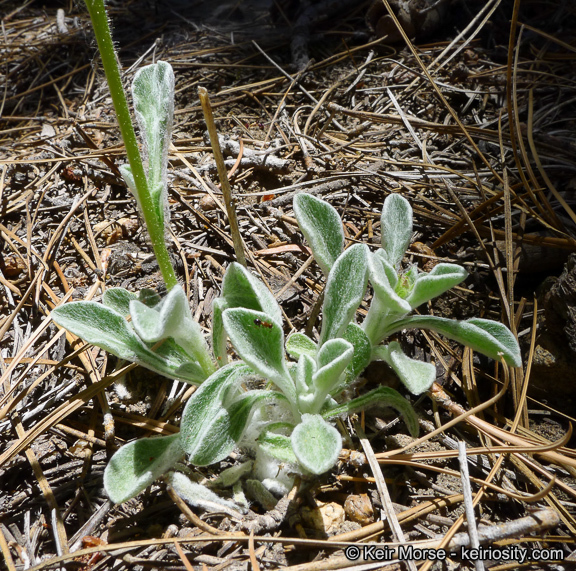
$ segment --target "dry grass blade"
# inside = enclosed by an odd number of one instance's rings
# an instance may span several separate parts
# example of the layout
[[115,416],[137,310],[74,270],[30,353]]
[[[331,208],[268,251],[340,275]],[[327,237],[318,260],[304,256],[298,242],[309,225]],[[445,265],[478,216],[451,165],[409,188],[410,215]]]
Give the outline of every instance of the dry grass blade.
[[203,87],[199,87],[198,91],[203,111],[209,134],[213,152],[224,197],[235,251],[238,262],[246,267],[246,261],[243,242],[238,225],[235,202],[232,196],[227,173],[218,138],[218,133],[215,125],[209,98],[207,90]]
[[183,514],[187,518],[199,529],[207,533],[217,536],[226,535],[223,532],[206,523],[193,512],[187,505],[184,500],[180,498],[172,488],[168,486],[168,492],[172,500],[178,507]]
[[[510,538],[519,537],[534,532],[546,531],[555,527],[558,523],[557,514],[551,510],[540,510],[527,517],[516,520],[504,525],[487,526],[479,530],[478,536],[480,546],[489,545]],[[419,549],[444,549],[449,553],[458,551],[462,548],[469,548],[471,544],[470,535],[466,533],[461,533],[447,541],[446,537],[441,540],[432,540],[403,544]],[[323,562],[326,570],[338,569],[354,567],[359,564],[368,563],[361,558],[355,561],[351,561],[341,556],[335,556]],[[288,567],[288,571],[316,571],[320,569],[316,563],[310,563]],[[390,551],[390,559],[398,555],[399,544],[395,543],[380,543],[379,546]],[[382,568],[381,562],[373,567],[362,566],[361,568]],[[427,561],[421,568],[429,566]]]
[[9,571],[16,571],[16,567],[13,560],[11,555],[9,546],[2,530],[2,526],[0,526],[0,548],[4,557],[5,563]]
[[[51,521],[55,532],[54,538],[58,555],[62,555],[68,553],[68,541],[62,515],[53,492],[44,474],[36,456],[31,448],[26,448],[25,453],[30,463],[41,490],[51,511]],[[20,421],[16,416],[13,420],[18,435],[21,439],[25,437],[25,432]]]
[[[480,545],[479,537],[474,510],[472,502],[472,491],[470,485],[469,474],[466,451],[466,444],[459,440],[458,453],[463,491],[463,495],[468,532],[470,539],[470,546],[474,549],[478,549]],[[476,571],[482,571],[485,569],[484,562],[478,558],[474,563]]]
[[174,545],[179,555],[181,560],[185,567],[187,571],[194,571],[193,567],[190,563],[187,557],[179,543],[175,542]]
[[[404,534],[395,513],[390,495],[380,467],[377,461],[372,447],[358,421],[355,425],[355,430],[358,435],[374,477],[381,500],[388,524],[393,534],[394,540],[399,543],[404,543],[405,539]],[[407,560],[408,568],[412,571],[416,571],[416,566],[414,560]]]
[[[431,513],[458,505],[463,501],[463,494],[454,494],[453,496],[438,498],[431,501],[422,502],[421,504],[405,510],[396,514],[399,523],[405,523],[422,518]],[[389,528],[387,521],[380,521],[366,525],[361,529],[337,535],[329,539],[329,541],[338,542],[350,542],[359,541],[376,537]]]
[[[491,437],[496,439],[501,442],[503,441],[518,445],[526,444],[525,440],[476,417],[471,411],[466,411],[461,407],[453,402],[439,387],[435,387],[433,392],[434,398],[438,403],[450,410],[457,415],[455,419],[446,424],[445,427],[451,426],[465,418],[475,427]],[[542,452],[542,457],[551,462],[567,468],[576,468],[576,462],[567,456],[552,451]],[[381,456],[385,458],[395,455],[394,453],[386,453]],[[475,410],[481,410],[488,407],[481,405]],[[431,436],[429,435],[420,440],[424,441]],[[437,432],[441,432],[440,428]]]
[[249,538],[248,546],[249,550],[250,561],[253,571],[260,571],[260,566],[257,560],[254,547],[254,531],[251,531]]

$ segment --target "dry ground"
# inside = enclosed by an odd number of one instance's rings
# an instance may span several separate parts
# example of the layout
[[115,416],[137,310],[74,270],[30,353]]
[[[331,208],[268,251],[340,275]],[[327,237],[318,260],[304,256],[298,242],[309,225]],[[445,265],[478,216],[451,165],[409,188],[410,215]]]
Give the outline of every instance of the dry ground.
[[[467,532],[456,442],[464,439],[471,455],[469,480],[482,536],[493,525],[490,545],[561,550],[557,562],[484,561],[489,568],[569,569],[576,536],[576,456],[568,431],[574,408],[574,327],[572,263],[560,282],[551,283],[575,247],[576,138],[576,6],[565,1],[523,2],[518,14],[509,2],[463,2],[453,7],[440,29],[423,43],[390,45],[372,35],[364,23],[366,2],[315,25],[310,45],[311,64],[302,76],[293,69],[289,55],[290,29],[278,13],[234,3],[215,11],[201,3],[128,1],[110,6],[127,86],[137,66],[163,58],[175,67],[177,95],[174,147],[170,157],[171,241],[175,263],[197,317],[208,327],[211,308],[233,250],[197,95],[200,84],[208,88],[227,154],[249,264],[276,292],[286,315],[287,330],[316,327],[315,304],[324,286],[320,273],[304,252],[290,206],[294,192],[308,191],[330,201],[342,214],[349,239],[378,244],[381,203],[390,192],[401,192],[414,204],[416,239],[409,261],[427,269],[442,259],[464,264],[470,279],[421,311],[460,318],[479,316],[505,321],[518,333],[526,360],[522,370],[508,371],[434,335],[410,331],[399,338],[409,353],[437,363],[438,381],[433,390],[415,403],[425,435],[475,406],[473,414],[401,454],[393,452],[410,443],[402,424],[378,412],[341,425],[349,435],[338,468],[319,480],[302,483],[281,526],[249,538],[241,522],[221,513],[196,513],[176,503],[161,483],[129,502],[113,507],[102,490],[102,475],[108,456],[129,438],[174,432],[186,392],[177,387],[175,406],[166,406],[174,385],[137,368],[123,376],[120,362],[57,328],[49,319],[51,307],[72,299],[98,299],[106,286],[163,288],[134,204],[116,170],[125,157],[83,4],[1,1],[0,116],[0,331],[0,548],[5,569],[276,569],[322,570],[351,566],[337,542],[432,540],[445,546],[456,533]],[[472,568],[474,564],[451,556],[445,563],[417,562],[419,569]],[[394,380],[380,365],[365,372],[367,388]],[[65,9],[64,26],[57,27],[56,9]],[[210,480],[222,465],[198,472]],[[414,563],[386,563],[414,569]]]

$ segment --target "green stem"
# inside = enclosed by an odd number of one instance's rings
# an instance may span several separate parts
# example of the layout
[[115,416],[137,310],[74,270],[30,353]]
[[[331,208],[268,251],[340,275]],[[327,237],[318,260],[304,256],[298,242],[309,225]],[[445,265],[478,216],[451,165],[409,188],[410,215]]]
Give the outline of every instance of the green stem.
[[362,325],[362,328],[370,340],[373,347],[377,346],[383,338],[383,334],[388,324],[389,319],[387,319],[389,312],[384,303],[375,295],[374,295],[367,315]]
[[180,346],[198,361],[207,378],[217,370],[207,348],[206,342],[203,336],[201,335],[197,338],[191,338],[187,335],[176,339],[175,340]]
[[168,252],[165,241],[163,223],[154,216],[155,211],[142,161],[123,86],[103,0],[85,0],[92,22],[110,92],[124,143],[128,159],[138,191],[143,217],[149,233],[154,253],[158,262],[161,273],[168,289],[177,284],[177,279]]

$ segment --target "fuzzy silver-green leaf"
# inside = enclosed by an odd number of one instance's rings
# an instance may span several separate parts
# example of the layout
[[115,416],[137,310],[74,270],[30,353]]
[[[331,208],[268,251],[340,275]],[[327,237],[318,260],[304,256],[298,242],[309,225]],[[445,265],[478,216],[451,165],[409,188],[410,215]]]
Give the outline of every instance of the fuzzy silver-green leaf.
[[252,369],[265,378],[271,380],[286,396],[293,403],[296,397],[295,388],[284,358],[284,336],[281,326],[265,313],[243,308],[232,308],[224,311],[223,316],[224,326],[237,353]]
[[318,349],[316,344],[314,341],[304,334],[299,332],[295,332],[289,336],[286,342],[286,350],[291,357],[297,360],[304,354],[312,358],[315,358]]
[[365,244],[355,244],[346,250],[335,262],[328,277],[322,311],[322,327],[320,339],[320,345],[331,339],[340,337],[348,325],[354,318],[355,313],[363,299],[367,285],[368,249]]
[[297,425],[291,435],[293,451],[300,465],[313,474],[320,475],[332,468],[338,459],[342,446],[342,439],[339,432],[319,415],[315,414],[303,414],[301,423]]
[[316,397],[316,404],[321,408],[325,397],[337,388],[341,383],[341,377],[352,360],[354,353],[354,348],[351,343],[343,339],[339,338],[327,341],[322,347],[318,354],[318,369],[313,376]]
[[166,62],[160,61],[155,64],[148,65],[138,70],[134,77],[132,85],[132,93],[136,117],[144,144],[145,155],[148,163],[147,176],[149,189],[152,196],[158,220],[164,224],[168,222],[169,213],[166,196],[166,175],[168,156],[168,151],[171,139],[174,110],[174,75],[171,65]]
[[344,241],[342,222],[336,210],[328,203],[309,194],[301,193],[294,198],[293,209],[300,228],[311,248],[315,259],[325,275],[329,273],[337,258],[342,252]]
[[129,315],[130,309],[129,310],[130,301],[134,300],[138,298],[137,294],[120,287],[116,287],[112,288],[108,288],[102,296],[102,303],[107,307],[126,317]]
[[324,418],[329,419],[346,414],[350,414],[373,407],[390,407],[400,412],[412,436],[417,437],[419,432],[418,418],[410,402],[403,397],[395,390],[389,387],[380,387],[363,395],[343,404],[333,407],[321,414]]
[[221,297],[215,300],[213,306],[212,337],[213,351],[220,366],[227,363],[226,342],[226,332],[223,324],[222,315],[225,310],[238,307],[261,311],[278,323],[282,322],[282,315],[280,307],[274,297],[264,284],[245,268],[237,262],[233,262],[228,268],[223,279]]
[[406,300],[413,309],[428,301],[435,298],[465,280],[469,273],[462,267],[456,264],[440,263],[433,268],[432,271],[426,274],[419,274]]
[[237,393],[240,381],[253,373],[246,365],[240,363],[232,363],[218,370],[207,379],[192,396],[187,403],[182,415],[181,426],[181,445],[191,463],[198,466],[205,466],[219,461],[226,457],[234,448],[245,427],[246,416],[234,419],[224,405],[231,392]]
[[394,341],[387,346],[379,346],[374,349],[373,359],[383,359],[395,372],[403,383],[413,395],[418,395],[428,390],[436,378],[436,368],[431,364],[408,357],[403,351],[399,343]]
[[411,241],[412,236],[413,220],[412,208],[408,200],[403,197],[399,194],[391,194],[385,199],[381,216],[381,234],[382,246],[386,252],[389,263],[397,269]]
[[471,348],[498,361],[502,357],[509,366],[521,367],[522,361],[519,344],[512,332],[503,324],[495,321],[478,318],[474,318],[463,321],[454,320],[433,316],[412,316],[393,323],[390,328],[389,335],[402,329],[415,328],[430,329]]
[[108,495],[113,502],[118,504],[126,501],[134,497],[169,470],[184,457],[184,452],[180,444],[179,433],[169,436],[139,439],[123,446],[113,455],[104,472],[104,486]]

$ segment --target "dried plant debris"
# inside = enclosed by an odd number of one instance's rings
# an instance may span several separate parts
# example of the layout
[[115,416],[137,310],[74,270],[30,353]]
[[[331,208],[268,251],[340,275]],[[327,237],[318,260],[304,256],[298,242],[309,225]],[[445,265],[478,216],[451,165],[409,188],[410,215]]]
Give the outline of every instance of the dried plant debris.
[[366,20],[369,25],[379,37],[384,37],[391,42],[397,42],[403,38],[394,20],[395,16],[405,32],[410,38],[421,41],[428,38],[440,28],[445,23],[452,0],[391,0],[389,4],[394,14],[390,14],[383,2],[373,1],[366,14]]
[[[569,569],[575,558],[576,457],[571,432],[571,284],[575,246],[574,38],[576,11],[570,2],[524,0],[516,16],[511,2],[469,2],[452,5],[436,30],[419,30],[421,17],[441,16],[446,3],[388,2],[412,46],[378,32],[393,16],[365,2],[330,11],[327,2],[298,2],[291,11],[287,3],[223,3],[216,18],[197,17],[190,2],[134,0],[107,3],[127,87],[139,68],[160,60],[175,68],[175,114],[172,144],[168,149],[169,253],[194,320],[207,332],[226,271],[235,258],[229,225],[197,94],[199,84],[209,89],[250,270],[267,284],[281,308],[284,334],[303,329],[313,340],[319,337],[325,276],[302,236],[291,204],[304,191],[331,204],[342,218],[345,247],[362,243],[374,253],[380,244],[382,206],[387,195],[399,194],[410,200],[414,213],[412,244],[400,264],[429,273],[441,264],[459,264],[470,274],[463,283],[417,309],[423,317],[497,320],[514,330],[521,344],[523,363],[521,368],[508,369],[438,334],[414,330],[398,331],[394,339],[409,358],[435,365],[436,381],[420,398],[411,398],[385,363],[372,365],[348,391],[350,400],[386,384],[410,398],[420,421],[420,438],[412,439],[395,413],[378,408],[335,422],[343,446],[333,469],[275,494],[236,485],[231,475],[253,460],[239,448],[216,464],[189,469],[189,478],[246,511],[202,501],[188,506],[160,479],[127,503],[114,506],[103,489],[104,471],[114,453],[129,441],[175,434],[194,388],[127,363],[66,333],[47,317],[56,305],[70,301],[101,301],[105,290],[115,287],[166,294],[139,212],[118,171],[126,158],[83,3],[19,3],[10,0],[2,4],[0,128],[0,559],[5,569],[105,568],[236,569],[329,569],[355,565],[378,557],[374,550],[346,551],[346,547],[382,545],[379,557],[397,557],[396,538],[403,536],[403,558],[426,557],[418,566],[427,569],[475,569],[479,557],[486,568],[505,560],[535,569]],[[306,73],[295,74],[290,44],[305,44]],[[355,316],[362,324],[372,301],[369,289]],[[462,484],[462,442],[467,455],[469,491]],[[470,490],[478,536],[466,522]],[[430,561],[444,550],[447,560]]]

